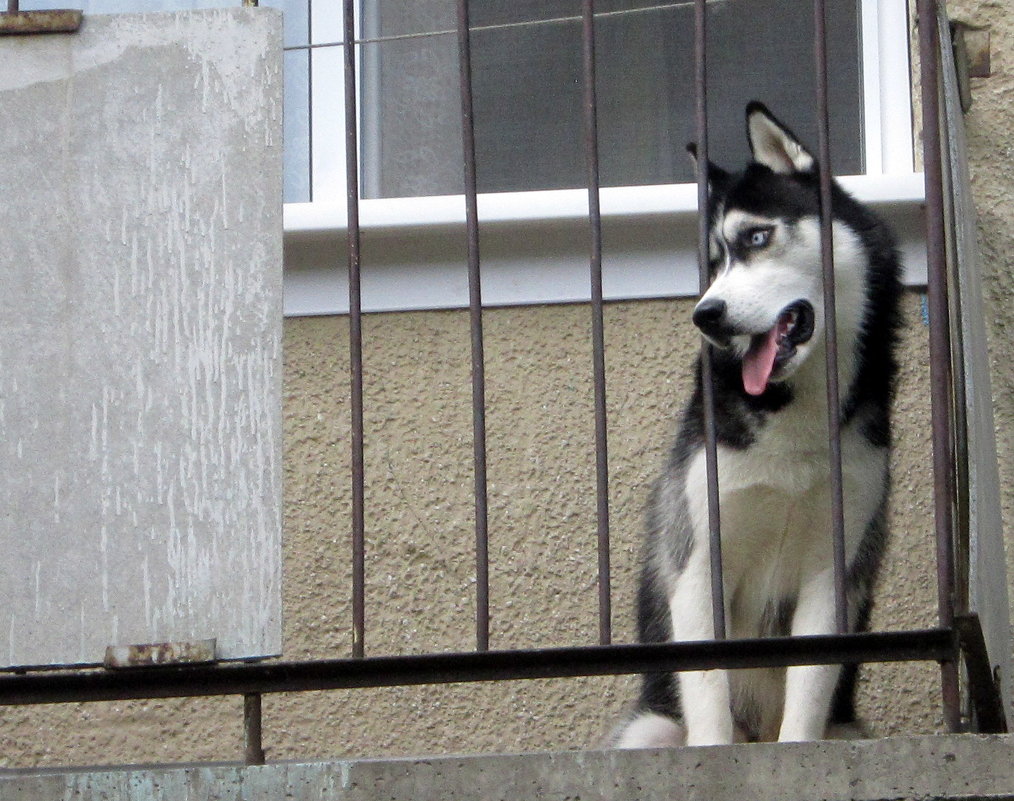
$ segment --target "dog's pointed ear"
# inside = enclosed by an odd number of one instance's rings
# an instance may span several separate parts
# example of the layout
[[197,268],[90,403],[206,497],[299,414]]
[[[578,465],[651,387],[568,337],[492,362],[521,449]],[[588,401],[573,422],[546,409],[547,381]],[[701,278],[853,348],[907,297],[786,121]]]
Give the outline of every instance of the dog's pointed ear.
[[[731,174],[709,160],[707,166],[707,178],[710,190],[714,192],[721,192],[727,185]],[[691,159],[694,166],[695,175],[699,173],[700,167],[698,156],[696,143],[688,143],[686,149]]]
[[755,161],[768,167],[774,172],[784,174],[814,171],[817,162],[788,128],[775,118],[761,102],[753,101],[747,105],[746,116],[748,140]]

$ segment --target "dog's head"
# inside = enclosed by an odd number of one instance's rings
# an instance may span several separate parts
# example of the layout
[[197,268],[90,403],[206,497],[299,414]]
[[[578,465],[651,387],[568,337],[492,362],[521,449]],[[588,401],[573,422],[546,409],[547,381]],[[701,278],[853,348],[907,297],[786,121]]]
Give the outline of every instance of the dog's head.
[[[747,135],[754,159],[742,173],[731,174],[710,163],[707,168],[710,191],[710,286],[693,311],[693,321],[712,344],[728,351],[741,361],[744,391],[760,396],[771,382],[784,381],[796,372],[818,345],[824,329],[819,204],[819,182],[815,159],[790,131],[760,103],[747,105]],[[840,254],[848,261],[850,253],[837,253],[840,237],[835,232],[836,264]]]

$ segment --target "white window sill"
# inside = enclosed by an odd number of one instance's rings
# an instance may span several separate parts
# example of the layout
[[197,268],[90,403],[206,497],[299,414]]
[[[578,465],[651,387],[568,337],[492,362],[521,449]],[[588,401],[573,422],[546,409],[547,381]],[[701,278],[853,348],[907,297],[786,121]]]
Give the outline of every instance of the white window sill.
[[[589,300],[587,190],[482,195],[478,198],[483,302],[487,306],[580,302]],[[360,201],[362,307],[366,312],[462,308],[468,305],[464,204],[461,196]],[[607,300],[697,295],[696,230],[696,185],[607,188],[601,190],[603,238],[603,293]],[[346,203],[320,202],[285,205],[285,315],[294,316],[348,313],[348,292],[345,244]],[[917,286],[925,283],[922,173],[850,177],[840,179],[843,186],[857,197],[875,207],[895,228],[906,267],[906,283]]]

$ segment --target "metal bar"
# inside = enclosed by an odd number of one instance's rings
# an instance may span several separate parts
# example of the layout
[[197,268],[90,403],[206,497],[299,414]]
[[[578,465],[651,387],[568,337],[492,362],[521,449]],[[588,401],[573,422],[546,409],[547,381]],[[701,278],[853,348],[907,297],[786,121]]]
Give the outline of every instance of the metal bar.
[[265,753],[262,746],[262,698],[260,693],[245,693],[244,698],[244,738],[245,742],[244,759],[246,765],[265,765]]
[[[954,494],[953,463],[950,406],[952,389],[949,338],[950,325],[946,281],[942,162],[940,123],[937,3],[933,0],[917,0],[918,16],[922,110],[923,156],[926,193],[927,258],[928,276],[927,287],[930,333],[931,414],[935,495],[934,499],[939,619],[941,627],[950,628],[954,621],[954,591],[953,526],[952,505]],[[957,662],[952,660],[941,664],[942,693],[945,723],[950,731],[960,731],[960,702]]]
[[969,503],[969,454],[967,405],[965,324],[962,318],[962,304],[957,245],[958,235],[955,206],[957,189],[954,178],[954,154],[951,147],[947,108],[948,60],[952,62],[952,71],[956,73],[957,54],[949,37],[951,27],[942,9],[937,17],[938,67],[940,78],[940,106],[939,127],[941,160],[941,178],[944,254],[944,263],[953,267],[947,271],[946,282],[949,319],[955,321],[948,329],[951,360],[952,401],[951,414],[953,479],[952,510],[954,525],[952,531],[953,575],[952,600],[954,615],[969,611],[970,541],[971,510]]
[[7,5],[7,12],[13,14],[19,12],[19,0],[8,0]]
[[766,638],[758,639],[576,647],[517,651],[494,651],[277,663],[261,663],[179,668],[151,668],[128,671],[52,672],[0,676],[0,705],[14,705],[285,692],[568,677],[723,668],[735,669],[810,664],[953,660],[957,652],[956,634],[947,628],[918,631]]
[[483,651],[489,648],[489,603],[488,524],[486,445],[484,352],[477,200],[477,180],[471,76],[471,60],[468,0],[457,0],[457,20],[464,176],[468,257],[469,301],[472,363],[473,441],[476,560],[476,632],[477,650]]
[[[357,115],[355,48],[349,44],[344,52],[345,135],[348,224],[347,231],[349,307],[352,450],[352,551],[353,656],[361,658],[365,651],[365,560],[363,372],[360,271],[361,253],[360,244]],[[356,0],[344,0],[344,35],[347,42],[353,42],[355,29],[354,6]]]
[[848,632],[848,612],[846,594],[846,567],[841,439],[841,407],[839,382],[832,216],[832,189],[828,100],[828,68],[825,1],[814,0],[814,43],[816,83],[821,250],[825,328],[826,385],[830,480],[831,530],[834,576],[835,620],[837,633],[842,634]]
[[585,130],[585,148],[588,176],[588,187],[594,399],[595,420],[599,632],[599,642],[604,645],[611,642],[610,541],[608,447],[602,275],[602,226],[601,222],[595,51],[594,0],[583,0],[583,67]]
[[[726,629],[717,456],[717,446],[711,354],[710,345],[703,343],[701,349],[702,396],[703,405],[709,523],[709,540],[712,606],[714,637],[719,640],[726,638]],[[696,156],[698,165],[697,175],[699,288],[702,295],[710,283],[709,266],[709,242],[710,208],[708,178],[709,160],[707,106],[706,13],[706,0],[697,0],[695,7]]]

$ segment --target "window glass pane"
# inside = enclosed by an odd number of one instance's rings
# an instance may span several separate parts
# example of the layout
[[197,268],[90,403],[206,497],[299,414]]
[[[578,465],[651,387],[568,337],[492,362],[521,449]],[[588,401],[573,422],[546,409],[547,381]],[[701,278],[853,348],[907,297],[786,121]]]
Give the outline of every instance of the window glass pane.
[[[473,77],[479,189],[488,192],[579,187],[585,185],[581,74],[581,4],[576,0],[471,0]],[[379,38],[429,32],[429,37],[385,41],[364,48],[364,114],[374,122],[364,125],[364,193],[373,197],[459,193],[461,189],[456,37],[441,32],[454,27],[453,0],[376,0],[370,35]],[[693,4],[636,0],[598,0],[596,29],[601,177],[604,186],[693,181],[692,166],[683,149],[695,136],[693,69]],[[708,4],[710,149],[713,160],[733,167],[748,159],[742,110],[750,99],[762,100],[806,141],[816,148],[811,3],[807,0],[718,0]],[[859,0],[842,0],[828,5],[832,159],[837,173],[863,172],[862,81]]]
[[461,193],[463,178],[455,0],[414,0],[410,3],[393,0],[376,0],[364,4],[362,38],[376,43],[361,46],[362,104],[362,184],[365,197],[418,196]]
[[284,116],[283,120],[284,154],[283,193],[284,202],[309,202],[312,198],[310,160],[311,156],[310,127],[310,49],[286,50],[283,57],[284,73]]
[[283,9],[284,16],[284,47],[305,45],[310,41],[309,0],[260,0],[259,5]]

